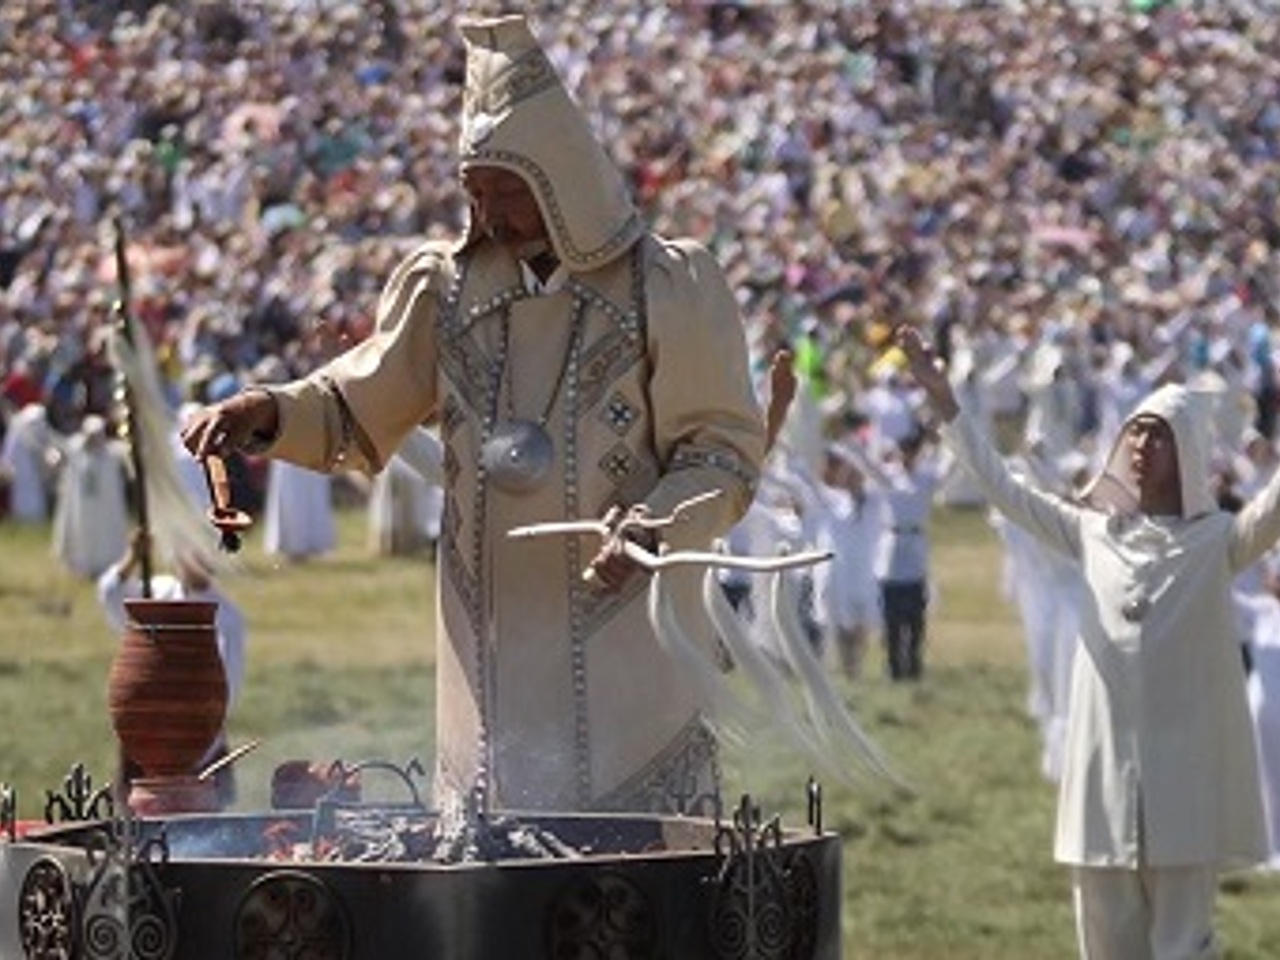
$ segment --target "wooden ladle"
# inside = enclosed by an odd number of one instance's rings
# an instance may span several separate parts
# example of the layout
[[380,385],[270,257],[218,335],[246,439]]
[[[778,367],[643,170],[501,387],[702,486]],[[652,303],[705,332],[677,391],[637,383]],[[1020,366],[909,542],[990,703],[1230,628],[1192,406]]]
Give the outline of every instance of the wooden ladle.
[[202,459],[212,503],[207,513],[209,520],[220,531],[220,547],[228,553],[238,552],[242,544],[241,533],[252,525],[252,518],[245,512],[231,506],[230,484],[224,460],[216,455],[208,455]]

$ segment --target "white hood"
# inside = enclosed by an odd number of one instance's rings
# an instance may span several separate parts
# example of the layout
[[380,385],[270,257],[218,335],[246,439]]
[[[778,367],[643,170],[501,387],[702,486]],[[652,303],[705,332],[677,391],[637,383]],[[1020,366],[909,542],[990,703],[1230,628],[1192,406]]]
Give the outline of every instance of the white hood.
[[1211,458],[1213,402],[1211,396],[1172,383],[1159,388],[1147,396],[1130,414],[1118,434],[1103,470],[1084,490],[1084,500],[1094,507],[1116,513],[1130,513],[1138,510],[1139,498],[1138,487],[1131,470],[1125,446],[1125,434],[1130,422],[1143,415],[1158,417],[1171,427],[1178,455],[1183,517],[1190,518],[1218,509],[1212,488]]

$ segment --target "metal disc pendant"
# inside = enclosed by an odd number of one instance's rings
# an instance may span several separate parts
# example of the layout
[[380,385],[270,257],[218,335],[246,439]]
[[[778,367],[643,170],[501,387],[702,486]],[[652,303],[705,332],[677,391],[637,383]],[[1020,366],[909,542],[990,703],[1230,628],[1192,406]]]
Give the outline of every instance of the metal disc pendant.
[[1142,620],[1145,616],[1150,607],[1150,599],[1144,596],[1139,596],[1128,601],[1122,605],[1121,612],[1124,619],[1131,623],[1136,623]]
[[541,487],[551,472],[554,460],[554,446],[548,433],[541,425],[529,420],[517,419],[499,423],[483,446],[482,459],[487,475],[499,489],[511,494],[528,494]]

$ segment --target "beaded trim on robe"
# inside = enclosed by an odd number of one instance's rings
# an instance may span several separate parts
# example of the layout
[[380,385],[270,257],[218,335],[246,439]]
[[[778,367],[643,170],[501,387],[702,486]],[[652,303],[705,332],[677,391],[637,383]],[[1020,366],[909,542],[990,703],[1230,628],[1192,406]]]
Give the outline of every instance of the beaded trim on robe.
[[[612,386],[644,360],[643,244],[636,244],[631,257],[630,302],[625,307],[573,276],[565,286],[573,300],[571,309],[609,318],[605,330],[588,345],[586,339],[568,358],[561,401],[566,428],[560,440],[564,483],[564,516],[577,516],[595,504],[582,504],[578,481],[583,469],[607,472],[601,464],[581,464],[576,426],[584,411],[601,405]],[[502,364],[483,349],[469,329],[481,317],[508,312],[514,302],[527,295],[522,287],[505,288],[477,303],[463,306],[470,258],[460,255],[452,286],[438,315],[441,370],[445,387],[444,407],[450,414],[443,426],[451,435],[471,421],[478,426],[477,450],[481,450],[498,419]],[[586,560],[576,538],[566,540],[564,581],[570,594],[568,632],[572,689],[575,787],[578,803],[585,808],[593,797],[587,663],[588,640],[620,604],[634,595],[603,596],[587,588],[579,575]],[[478,485],[470,509],[471,536],[461,543],[460,502],[450,487],[446,492],[453,521],[443,532],[441,557],[464,607],[473,637],[485,635],[485,518],[488,513],[484,463],[472,463]],[[478,791],[489,789],[493,747],[489,740],[493,691],[491,653],[483,641],[475,645],[473,664],[479,696]],[[446,468],[456,480],[463,465],[446,457]],[[609,473],[617,498],[626,495],[626,485]]]
[[703,719],[695,719],[679,733],[667,748],[634,776],[604,797],[591,804],[591,809],[599,811],[641,811],[653,813],[713,816],[719,813],[721,801],[721,775],[716,738]]

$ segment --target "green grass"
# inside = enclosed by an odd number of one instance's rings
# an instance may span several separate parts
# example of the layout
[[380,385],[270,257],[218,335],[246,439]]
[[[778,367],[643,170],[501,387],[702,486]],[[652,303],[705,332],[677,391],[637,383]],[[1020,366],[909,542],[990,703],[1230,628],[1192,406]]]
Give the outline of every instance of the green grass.
[[[851,960],[1063,960],[1075,956],[1067,872],[1050,859],[1055,794],[1038,776],[1037,738],[1023,708],[1026,691],[1022,642],[1011,612],[997,592],[999,550],[980,512],[943,511],[934,527],[937,592],[923,684],[896,686],[883,679],[879,649],[869,650],[867,678],[843,687],[860,718],[916,789],[909,799],[884,790],[824,784],[824,821],[844,838],[844,955]],[[266,806],[270,771],[290,758],[432,760],[433,604],[430,560],[373,558],[366,549],[364,513],[349,510],[340,516],[340,548],[331,556],[297,566],[267,560],[253,531],[242,553],[242,568],[223,583],[249,619],[249,662],[244,696],[230,724],[233,744],[262,737],[262,746],[238,762],[242,809]],[[0,780],[17,789],[20,817],[40,817],[47,789],[58,790],[72,764],[82,761],[100,784],[114,771],[115,745],[105,708],[105,680],[117,639],[104,624],[90,585],[61,573],[49,559],[49,529],[0,523]],[[796,827],[804,824],[806,764],[766,734],[748,746],[729,748],[725,766],[730,797],[749,792],[762,808]],[[1226,878],[1219,901],[1228,960],[1274,959],[1280,939],[1280,878],[1250,873]]]

